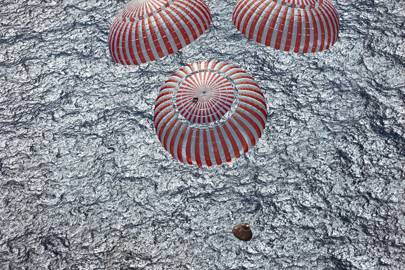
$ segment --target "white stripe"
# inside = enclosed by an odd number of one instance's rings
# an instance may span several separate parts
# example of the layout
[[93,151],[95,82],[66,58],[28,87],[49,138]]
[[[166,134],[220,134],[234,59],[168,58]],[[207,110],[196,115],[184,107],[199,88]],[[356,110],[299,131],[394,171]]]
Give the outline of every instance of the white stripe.
[[[187,160],[187,154],[186,152],[187,148],[187,144],[188,138],[192,133],[190,132],[194,131],[189,127],[187,127],[184,139],[182,145],[179,147],[181,147],[182,155],[183,162],[188,163]],[[191,152],[192,154],[192,150],[193,151],[191,147]]]
[[145,19],[145,25],[147,37],[148,42],[153,55],[155,59],[156,60],[160,58],[158,53],[157,50],[156,45],[152,37],[152,33],[151,28],[154,26],[149,24],[149,20],[147,19]]
[[126,58],[126,49],[127,45],[126,40],[124,43],[124,39],[126,35],[125,30],[125,29],[128,25],[128,23],[126,21],[123,25],[123,27],[120,31],[120,45],[119,49],[121,54],[122,61],[124,61],[121,63],[127,65]]
[[212,165],[218,164],[217,163],[214,152],[213,140],[215,140],[215,136],[213,139],[211,136],[211,134],[210,129],[206,129],[205,133],[207,134],[208,149],[209,157],[211,161]]
[[[203,22],[201,20],[201,16],[200,14],[196,14],[190,7],[183,3],[183,1],[178,1],[177,4],[187,10],[187,13],[189,13],[194,16],[197,20],[199,25],[203,32],[205,29]],[[200,33],[197,27],[196,30],[197,36],[198,36],[204,33],[202,32]],[[194,2],[192,1],[189,3],[191,4]],[[196,9],[195,6],[194,9]],[[191,19],[190,20],[191,22]]]
[[[258,127],[259,131],[260,129],[261,131],[263,126],[257,117],[252,114],[248,111],[242,108],[240,108],[247,116],[248,117],[255,123],[256,127]],[[252,134],[257,134],[254,136],[256,139],[257,140],[261,135],[262,134],[258,134],[255,129],[249,122],[244,122],[250,127],[249,129],[251,130]],[[241,115],[240,115],[243,120],[245,118]],[[260,117],[265,121],[263,122],[267,122],[262,118],[264,117]],[[248,107],[250,107],[250,105],[245,106]],[[253,110],[256,108],[250,108]],[[261,115],[261,113],[257,113],[260,115]]]
[[308,47],[307,52],[312,52],[312,49],[314,45],[314,41],[315,37],[314,29],[315,25],[313,25],[312,14],[312,13],[309,8],[309,10],[307,10],[308,20],[309,24],[309,28],[310,38]]
[[[252,146],[252,144],[247,133],[245,129],[240,126],[235,119],[235,117],[231,117],[229,121],[232,121],[235,125],[236,127],[242,135],[246,142],[249,148],[250,147]],[[244,122],[243,119],[241,119],[239,118],[241,122]],[[236,116],[237,114],[235,113],[234,115]]]
[[[233,147],[230,139],[225,131],[224,127],[222,126],[221,125],[219,130],[222,134],[222,138],[223,136],[226,145],[227,145],[229,153],[232,159],[236,157],[234,153]],[[229,125],[226,125],[228,128],[230,130]],[[226,160],[226,159],[227,158],[223,159]],[[236,142],[236,139],[235,140]],[[238,152],[238,149],[237,150]]]
[[263,34],[260,43],[265,44],[267,37],[268,34],[270,34],[269,32],[270,24],[273,18],[273,17],[277,15],[278,5],[278,3],[272,11],[268,19],[264,28]]
[[331,47],[334,43],[335,36],[336,38],[337,36],[337,31],[338,31],[333,14],[333,13],[330,8],[329,5],[325,4],[324,7],[325,7],[324,10],[326,14],[328,14],[327,20],[328,20],[331,30],[331,38],[330,45]]
[[[173,50],[173,52],[176,52],[178,49],[175,42],[174,38],[172,34],[165,24],[161,15],[161,12],[160,12],[156,14],[156,23],[158,23],[160,24],[162,29],[164,30],[164,34],[167,38],[168,39],[171,46]],[[167,54],[169,54],[168,52],[168,48],[167,50],[165,45],[164,47],[167,52]],[[162,35],[162,33],[159,34]]]
[[[163,144],[163,140],[165,136],[168,131],[169,127],[171,123],[177,121],[176,114],[175,116],[174,112],[171,112],[163,118],[160,123],[161,123],[159,130],[159,131],[162,130],[160,137]],[[164,146],[167,150],[167,145],[165,145]],[[168,120],[169,120],[166,124],[164,122]]]
[[291,16],[295,16],[294,15],[292,11],[292,8],[288,8],[287,14],[284,27],[282,34],[280,46],[280,50],[285,50],[286,42],[289,35],[289,33],[288,33],[291,17]]
[[320,48],[322,41],[322,34],[320,18],[319,19],[318,13],[316,13],[314,9],[312,9],[313,17],[315,18],[317,30],[318,35],[317,40],[317,46],[315,50],[317,52],[321,51],[320,50]]
[[328,24],[326,16],[326,14],[324,14],[324,12],[322,8],[320,8],[319,10],[318,8],[318,13],[320,13],[320,18],[319,18],[323,25],[325,33],[324,38],[324,50],[328,48],[329,48],[328,41],[328,34],[329,36],[328,27],[327,23]]
[[129,24],[126,32],[125,33],[126,41],[125,48],[127,57],[131,65],[135,64],[134,63],[132,59],[129,47],[130,47],[129,44],[131,42],[129,42],[131,35],[131,26],[134,24],[130,23],[126,23]]
[[[174,12],[172,13],[181,24],[186,31],[187,35],[189,38],[190,42],[194,40],[191,29],[190,28],[188,24],[189,23],[195,31],[196,32],[198,33],[198,30],[195,24],[188,15],[186,15],[183,11],[178,8],[176,10],[175,6],[172,7],[174,8],[169,10]],[[183,21],[176,12],[173,11],[175,10],[179,13],[180,13],[187,18],[187,17],[189,18],[188,22]]]
[[[207,27],[203,27],[204,31],[208,29],[211,23],[210,17],[211,19],[211,17],[209,9],[207,6],[203,6],[203,5],[197,2],[191,2],[196,5],[195,6],[195,7],[203,19],[206,23]],[[197,8],[200,7],[200,9]],[[208,12],[207,10],[208,8]]]
[[260,29],[260,25],[261,25],[263,20],[269,9],[275,5],[274,1],[269,3],[266,4],[268,4],[261,14],[260,15],[259,20],[257,22],[256,26],[254,30],[253,38],[256,42],[257,41],[258,33]]
[[[242,143],[239,139],[238,135],[237,134],[230,124],[230,122],[234,123],[236,126],[236,128],[241,128],[236,125],[235,120],[232,119],[234,118],[229,118],[225,125],[226,125],[230,132],[237,145],[237,147],[239,151],[239,153],[243,153],[243,148]],[[226,136],[225,135],[226,140],[228,140]]]
[[[154,108],[157,110],[159,110],[160,115],[161,114],[167,111],[168,110],[172,109],[171,101],[170,99],[160,104],[159,103],[161,101],[157,101],[157,105],[158,103],[159,105]],[[169,106],[162,110],[161,111],[161,107],[165,106],[163,105],[168,105],[166,104],[170,104]]]
[[111,35],[109,46],[110,44],[110,52],[112,57],[114,61],[114,62],[118,62],[117,61],[115,54],[116,44],[115,46],[116,41],[116,37],[117,27],[118,21],[114,20],[113,25],[112,24],[110,32],[111,31],[110,35]]
[[298,19],[298,9],[296,8],[294,8],[294,15],[293,13],[294,19],[293,27],[292,38],[290,48],[290,52],[293,52],[295,48],[295,45],[297,37]]
[[255,19],[255,15],[259,16],[259,19],[262,14],[263,14],[261,10],[262,10],[263,6],[264,7],[270,6],[268,2],[267,1],[263,1],[252,15],[249,20],[248,23],[246,30],[246,36],[249,37],[249,33],[250,35],[252,25]]
[[235,27],[238,23],[239,25],[238,30],[241,30],[242,23],[241,21],[245,15],[246,10],[254,4],[253,0],[249,0],[243,4],[242,5],[236,17],[235,18]]
[[[183,133],[184,135],[184,132],[186,128],[185,124],[181,123],[180,122],[180,127],[175,138],[174,139],[174,144],[173,148],[174,152],[173,151],[173,156],[176,160],[180,160],[179,159],[177,152],[179,145],[180,138]],[[184,156],[183,157],[184,159]]]
[[117,63],[120,63],[118,52],[119,42],[118,38],[119,34],[120,26],[123,24],[120,22],[118,23],[117,24],[117,25],[114,38],[114,50],[115,58]]
[[[164,124],[164,118],[165,120],[168,116],[169,117],[175,113],[170,109],[169,109],[170,107],[162,111],[158,111],[158,112],[155,116],[154,122],[159,122],[158,126],[156,128],[160,130],[161,129],[163,124]],[[163,114],[166,113],[166,112],[168,111],[168,113],[167,114]],[[157,111],[158,109],[156,108],[155,110]]]
[[[173,13],[168,11],[170,10],[166,10],[166,12],[162,12],[162,16],[164,16],[170,25],[171,25],[179,40],[181,45],[178,45],[181,47],[177,47],[177,44],[176,47],[177,49],[174,50],[177,51],[183,47],[187,45],[184,38],[179,29],[169,14],[171,14]],[[165,26],[167,27],[166,24]],[[174,15],[173,16],[174,18]]]
[[225,153],[224,146],[223,146],[219,137],[218,130],[218,128],[214,128],[213,130],[214,136],[212,139],[216,141],[218,152],[219,150],[219,154],[221,161],[221,163],[226,162],[226,158]]
[[[161,32],[160,34],[160,30],[158,26],[159,25],[161,25],[159,21],[157,20],[158,16],[151,16],[151,20],[152,26],[150,26],[154,28],[158,43],[159,43],[161,49],[164,56],[170,55],[169,54],[167,47],[166,49],[166,45],[164,42],[163,37]],[[157,59],[160,58],[159,56]],[[156,42],[157,41],[153,42],[156,43]]]
[[302,24],[301,25],[301,37],[299,48],[299,52],[302,53],[303,51],[304,46],[306,37],[306,30],[305,15],[305,11],[301,9],[300,8]]
[[278,15],[275,26],[272,33],[272,37],[271,40],[270,45],[273,49],[275,47],[275,43],[276,43],[279,30],[280,25],[282,21],[283,14],[288,7],[284,5],[283,5]]
[[[171,141],[173,138],[175,132],[178,126],[181,126],[181,124],[178,120],[176,116],[175,115],[174,120],[175,123],[168,136],[167,143],[167,148],[170,153],[170,147]],[[169,123],[166,125],[168,126],[171,124]],[[177,149],[173,148],[174,151]],[[161,137],[164,138],[164,137],[165,136]],[[175,137],[174,139],[176,139]]]
[[[205,156],[204,146],[203,139],[203,131],[202,129],[198,129],[197,133],[198,132],[200,133],[199,138],[199,145],[200,153],[199,157],[201,161],[202,166],[207,165],[206,163]],[[197,160],[197,157],[196,158]]]
[[[246,115],[246,117],[245,117],[241,114],[238,112],[234,113],[235,119],[239,117],[239,120],[245,124],[253,135],[253,137],[255,138],[255,142],[260,136],[261,135],[257,133],[253,125],[248,121],[249,119],[256,124],[257,128],[258,126],[260,131],[261,123],[253,116],[248,112],[240,108],[240,110],[244,112]],[[246,134],[248,135],[247,132]]]
[[137,50],[137,43],[140,41],[137,41],[137,37],[138,38],[135,34],[136,32],[137,23],[133,23],[132,32],[131,31],[132,38],[132,42],[133,52],[138,65],[139,64],[142,63],[141,58],[140,60],[139,52]]
[[192,128],[191,131],[193,132],[188,136],[191,136],[190,154],[190,158],[193,164],[195,164],[196,158],[195,146],[196,142],[196,135],[197,129]]
[[242,97],[244,98],[240,100],[240,105],[248,106],[249,107],[254,111],[263,116],[263,120],[265,120],[265,115],[257,108],[252,105],[251,105],[246,102],[246,98],[247,99],[252,103],[261,109],[264,109],[262,110],[267,111],[267,108],[262,103],[257,100],[247,97]]
[[146,62],[149,62],[151,60],[148,55],[146,47],[144,42],[143,33],[143,29],[142,24],[144,24],[140,22],[139,24],[138,22],[138,32],[139,36],[138,37],[138,41],[139,41],[141,46],[141,50]]
[[[256,3],[254,2],[250,5],[246,5],[246,7],[248,7],[246,11],[240,13],[244,14],[243,15],[240,25],[240,31],[242,31],[244,27],[245,23],[246,25],[246,20],[248,20],[248,16],[250,20],[251,19],[255,16],[249,16],[249,14],[255,7]],[[248,36],[248,32],[246,31],[245,30],[244,34],[247,38]]]

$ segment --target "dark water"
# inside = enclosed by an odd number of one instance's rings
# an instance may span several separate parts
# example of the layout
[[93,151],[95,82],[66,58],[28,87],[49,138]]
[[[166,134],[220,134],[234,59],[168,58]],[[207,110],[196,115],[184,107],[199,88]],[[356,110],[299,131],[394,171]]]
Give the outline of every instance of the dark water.
[[[330,51],[308,56],[286,54],[248,42],[233,27],[230,18],[235,1],[209,1],[215,24],[206,35],[176,55],[151,64],[130,68],[114,65],[110,60],[106,41],[112,18],[123,5],[123,1],[98,1],[2,0],[0,8],[0,269],[375,269],[404,269],[405,257],[404,181],[405,175],[405,25],[405,6],[403,1],[386,0],[372,1],[340,1],[336,3],[341,19],[340,39]],[[181,65],[211,58],[237,63],[252,74],[262,88],[271,109],[265,133],[255,149],[232,165],[203,171],[174,162],[160,145],[153,131],[152,108],[161,83]],[[246,243],[238,240],[230,233],[234,224],[249,222],[254,230],[254,239]]]

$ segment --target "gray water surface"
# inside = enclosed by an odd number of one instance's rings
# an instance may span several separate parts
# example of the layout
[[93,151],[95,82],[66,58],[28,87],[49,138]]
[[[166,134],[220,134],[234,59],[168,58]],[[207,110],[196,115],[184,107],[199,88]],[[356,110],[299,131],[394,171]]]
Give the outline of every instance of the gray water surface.
[[[236,30],[230,19],[235,1],[209,0],[214,22],[209,32],[177,54],[156,62],[136,67],[124,67],[112,63],[108,50],[107,37],[113,17],[124,5],[124,1],[68,0],[1,0],[0,8],[0,269],[202,269],[404,269],[405,257],[404,181],[405,177],[405,40],[405,2],[391,0],[335,1],[341,24],[340,38],[332,50],[313,55],[286,54],[248,41]],[[269,106],[269,115],[265,133],[255,149],[231,165],[205,170],[182,165],[172,159],[161,146],[153,130],[153,105],[161,84],[181,65],[212,58],[238,64],[252,75],[263,90]],[[234,224],[249,222],[255,234],[251,242],[241,242],[230,233]]]

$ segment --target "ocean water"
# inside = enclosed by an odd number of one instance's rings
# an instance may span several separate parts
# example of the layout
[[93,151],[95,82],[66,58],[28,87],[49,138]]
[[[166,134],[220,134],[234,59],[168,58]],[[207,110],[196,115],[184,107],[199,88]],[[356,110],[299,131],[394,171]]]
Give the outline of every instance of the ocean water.
[[[305,55],[287,54],[247,41],[232,25],[231,16],[236,0],[207,0],[213,15],[213,26],[204,36],[176,54],[156,62],[134,67],[124,67],[113,63],[108,53],[107,38],[112,18],[125,5],[125,1],[33,0],[1,0],[0,8],[0,269],[203,269],[404,269],[405,261],[405,68],[405,2],[389,0],[334,1],[340,16],[341,30],[339,40],[332,49],[323,53]],[[269,106],[269,115],[265,132],[256,148],[232,164],[205,170],[179,164],[161,147],[153,128],[153,105],[161,84],[180,66],[204,59],[216,59],[238,64],[253,76],[264,92]],[[242,222],[250,222],[254,234],[251,242],[243,242],[232,236],[232,226]]]

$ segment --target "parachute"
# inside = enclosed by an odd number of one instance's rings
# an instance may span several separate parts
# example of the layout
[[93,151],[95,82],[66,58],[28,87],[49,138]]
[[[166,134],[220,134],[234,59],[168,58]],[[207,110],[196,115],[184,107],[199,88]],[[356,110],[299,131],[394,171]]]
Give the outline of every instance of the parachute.
[[159,59],[176,52],[200,37],[210,26],[212,22],[211,14],[207,5],[201,0],[132,0],[115,18],[111,27],[108,39],[110,53],[114,62],[126,65],[137,65]]
[[154,124],[158,138],[164,147],[175,159],[187,164],[195,164],[201,167],[209,167],[231,161],[255,146],[265,127],[267,112],[266,102],[262,92],[253,78],[238,66],[213,60],[191,64],[181,68],[176,72],[164,83],[156,100],[154,112]]
[[232,17],[233,22],[237,29],[247,38],[278,50],[300,53],[313,53],[323,51],[330,48],[337,41],[339,30],[339,19],[338,14],[331,0],[239,0],[234,9]]

